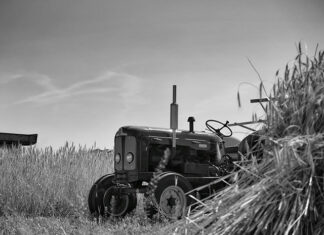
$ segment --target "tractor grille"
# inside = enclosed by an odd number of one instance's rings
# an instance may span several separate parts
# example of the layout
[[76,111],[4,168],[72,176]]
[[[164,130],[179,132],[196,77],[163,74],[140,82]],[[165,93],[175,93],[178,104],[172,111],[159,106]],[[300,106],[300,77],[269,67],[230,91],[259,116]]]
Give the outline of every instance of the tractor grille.
[[[118,136],[116,137],[115,138],[115,155],[118,154],[122,155],[121,156],[121,161],[118,163],[115,162],[115,169],[116,171],[127,170],[135,170],[136,168],[137,157],[136,156],[136,138],[133,136]],[[126,158],[127,153],[132,153],[134,157],[132,162],[128,162]]]

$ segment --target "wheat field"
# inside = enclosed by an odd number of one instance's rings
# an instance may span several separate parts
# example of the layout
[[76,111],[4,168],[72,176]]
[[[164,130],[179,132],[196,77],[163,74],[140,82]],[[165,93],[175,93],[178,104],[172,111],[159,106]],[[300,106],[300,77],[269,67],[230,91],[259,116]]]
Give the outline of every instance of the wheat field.
[[102,175],[113,172],[113,157],[112,152],[90,149],[67,144],[56,151],[51,148],[39,149],[35,147],[4,148],[0,149],[0,172],[1,176],[0,187],[0,234],[103,234],[148,233],[156,228],[161,223],[153,223],[147,219],[143,212],[139,209],[122,220],[95,220],[89,216],[87,201],[88,193],[93,183]]
[[[258,161],[253,155],[248,159],[243,156],[243,161],[239,166],[239,171],[233,173],[234,183],[222,191],[217,193],[199,205],[180,221],[149,221],[140,208],[125,218],[95,221],[89,217],[87,206],[87,195],[91,186],[100,176],[112,172],[113,158],[111,153],[68,144],[56,151],[51,148],[39,149],[32,147],[26,148],[0,149],[0,234],[168,234],[294,234],[298,235],[311,234],[321,234],[324,229],[324,172],[323,168],[324,160],[324,51],[316,51],[314,57],[304,54],[299,43],[298,54],[293,62],[286,66],[285,70],[277,74],[278,80],[269,94],[262,94],[269,98],[269,104],[264,108],[267,123],[260,135],[263,146],[263,161]],[[260,97],[263,84],[261,80],[260,89]]]

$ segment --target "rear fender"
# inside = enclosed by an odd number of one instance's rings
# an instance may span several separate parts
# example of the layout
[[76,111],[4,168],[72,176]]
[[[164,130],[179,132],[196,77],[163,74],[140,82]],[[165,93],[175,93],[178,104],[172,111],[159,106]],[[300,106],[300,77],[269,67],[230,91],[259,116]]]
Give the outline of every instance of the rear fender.
[[261,137],[262,136],[262,132],[261,131],[257,131],[255,132],[254,132],[249,135],[242,140],[238,147],[238,152],[244,155],[248,155],[252,153],[256,156],[258,157],[262,157],[264,141]]
[[176,178],[182,178],[184,183],[185,183],[187,187],[191,189],[193,188],[190,182],[182,175],[178,173],[172,172],[165,172],[161,173],[157,178],[157,181],[161,181],[163,179],[167,177],[174,176],[175,178],[176,181]]

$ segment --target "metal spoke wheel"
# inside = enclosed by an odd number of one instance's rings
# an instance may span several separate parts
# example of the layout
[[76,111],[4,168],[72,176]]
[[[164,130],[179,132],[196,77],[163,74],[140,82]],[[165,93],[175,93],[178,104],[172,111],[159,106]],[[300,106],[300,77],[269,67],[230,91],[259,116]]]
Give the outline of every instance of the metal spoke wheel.
[[103,202],[104,207],[105,209],[105,213],[111,216],[118,217],[125,216],[128,211],[130,204],[130,200],[128,195],[126,194],[114,194],[114,192],[113,187],[111,187],[107,189],[104,195]]
[[161,195],[160,199],[160,203],[159,205],[162,212],[164,214],[168,217],[172,219],[176,219],[181,218],[185,211],[187,204],[186,196],[183,190],[178,186],[173,185],[164,189]]
[[192,189],[190,182],[183,176],[177,173],[171,172],[165,172],[158,180],[157,187],[154,193],[159,212],[163,215],[170,219],[179,219],[184,216],[188,206],[191,204],[191,200],[186,193]]

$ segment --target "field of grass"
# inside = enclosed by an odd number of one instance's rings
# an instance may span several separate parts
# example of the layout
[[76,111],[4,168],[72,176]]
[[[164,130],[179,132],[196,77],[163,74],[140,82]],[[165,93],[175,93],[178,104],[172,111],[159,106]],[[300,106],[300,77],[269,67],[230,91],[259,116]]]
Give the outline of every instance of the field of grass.
[[68,217],[49,217],[33,216],[29,217],[18,215],[12,216],[0,217],[0,234],[9,234],[30,235],[37,234],[41,235],[46,234],[92,234],[96,235],[107,234],[159,234],[165,234],[162,232],[157,232],[166,225],[165,223],[153,222],[149,221],[144,217],[140,215],[129,215],[122,220],[114,221],[102,221],[98,223],[85,217],[74,218]]
[[28,216],[84,216],[87,212],[86,200],[88,191],[95,180],[104,174],[112,172],[113,160],[106,152],[101,153],[83,148],[67,145],[54,152],[51,148],[42,149],[32,148],[0,149],[0,168],[1,180],[0,184],[1,210],[1,214],[12,214],[17,213]]
[[34,148],[0,149],[0,234],[107,234],[148,233],[161,226],[161,224],[148,221],[141,206],[132,214],[121,220],[95,221],[89,217],[87,202],[88,193],[93,183],[101,176],[113,172],[113,159],[112,154],[107,151],[98,151],[66,144],[65,146],[56,151],[52,150],[51,148],[41,149]]

